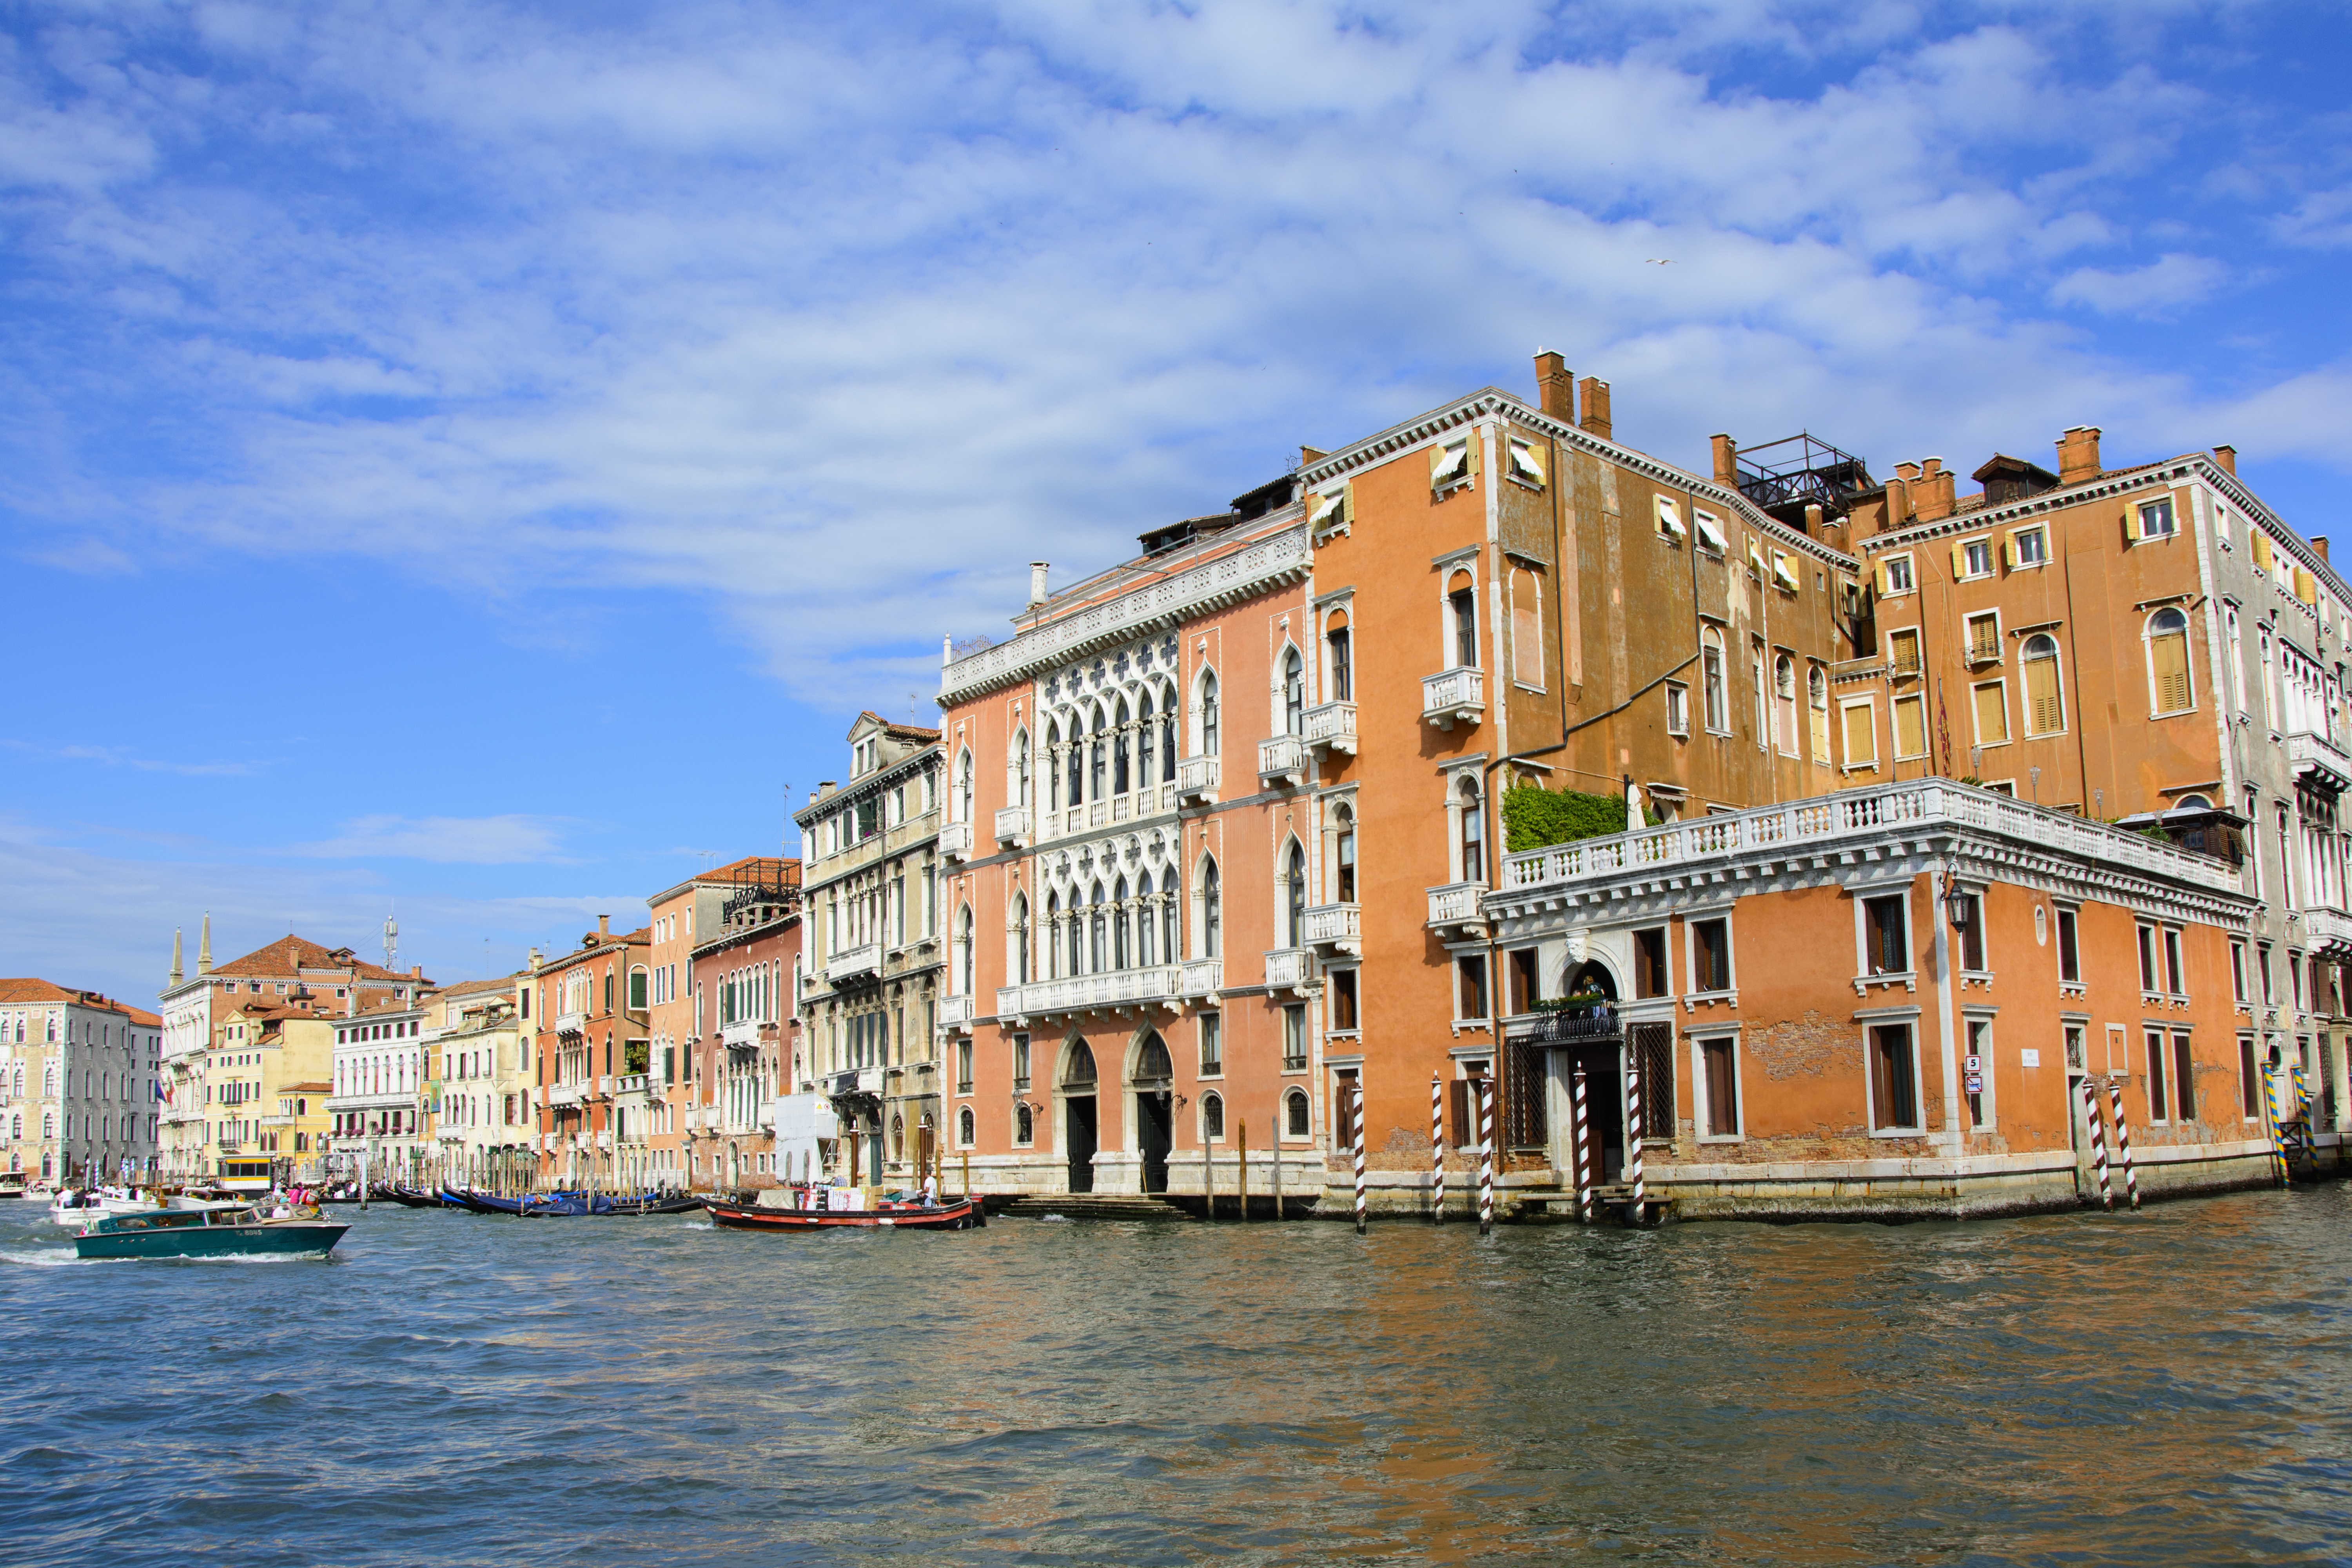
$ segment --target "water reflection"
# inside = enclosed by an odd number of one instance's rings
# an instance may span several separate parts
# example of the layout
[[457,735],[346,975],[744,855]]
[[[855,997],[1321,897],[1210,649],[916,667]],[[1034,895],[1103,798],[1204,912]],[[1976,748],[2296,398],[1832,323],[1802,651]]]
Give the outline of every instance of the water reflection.
[[2166,1205],[2137,1216],[1900,1227],[1706,1226],[1647,1233],[1374,1226],[1001,1225],[969,1236],[745,1237],[677,1221],[520,1223],[443,1213],[371,1212],[331,1266],[46,1265],[61,1244],[37,1218],[0,1214],[0,1390],[14,1563],[150,1563],[233,1553],[241,1563],[632,1562],[1553,1562],[1618,1553],[1672,1563],[2207,1562],[2336,1555],[2346,1508],[2346,1193],[2331,1189]]

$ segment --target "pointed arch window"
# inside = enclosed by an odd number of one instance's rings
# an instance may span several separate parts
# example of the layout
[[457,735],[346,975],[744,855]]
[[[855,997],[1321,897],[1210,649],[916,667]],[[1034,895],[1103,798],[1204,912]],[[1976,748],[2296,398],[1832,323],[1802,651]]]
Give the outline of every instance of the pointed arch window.
[[1476,598],[1473,577],[1466,572],[1456,572],[1448,579],[1447,607],[1451,626],[1454,667],[1462,668],[1479,668]]
[[1062,951],[1057,940],[1061,921],[1061,909],[1058,891],[1049,892],[1043,933],[1047,953],[1048,978],[1059,979],[1065,976],[1062,962]]
[[1811,662],[1808,672],[1808,700],[1810,710],[1810,728],[1812,761],[1827,764],[1831,760],[1827,680],[1822,666]]
[[1013,905],[1013,983],[1016,984],[1027,984],[1031,979],[1031,932],[1029,912],[1025,896],[1016,893]]
[[1106,797],[1108,772],[1108,746],[1106,736],[1108,715],[1098,708],[1092,717],[1088,750],[1088,786],[1093,799],[1099,801]]
[[1202,955],[1208,959],[1222,956],[1222,920],[1220,875],[1216,862],[1211,858],[1204,861],[1202,878]]
[[1722,635],[1718,629],[1709,626],[1702,633],[1701,650],[1702,678],[1705,724],[1708,731],[1718,733],[1729,733],[1725,660]]
[[2047,634],[2036,634],[2027,638],[2020,655],[2020,668],[2024,689],[2026,727],[2029,737],[2058,734],[2066,728],[2057,641]]
[[960,752],[956,790],[956,820],[968,823],[971,820],[974,797],[973,775],[974,764],[971,753],[967,750]]
[[1137,785],[1148,788],[1154,781],[1155,739],[1153,703],[1151,695],[1147,691],[1139,697],[1136,731],[1138,750],[1137,769]]
[[1134,920],[1136,935],[1136,960],[1139,967],[1152,967],[1155,963],[1156,936],[1152,879],[1148,870],[1139,876],[1136,889]]
[[1346,610],[1334,610],[1327,623],[1326,638],[1330,698],[1338,701],[1352,701],[1352,665],[1349,619]]
[[1129,712],[1125,700],[1121,699],[1117,709],[1111,742],[1113,758],[1110,794],[1124,795],[1131,788],[1130,761]]
[[1201,687],[1201,727],[1202,734],[1201,755],[1216,756],[1220,749],[1220,706],[1218,682],[1213,671],[1203,676]]
[[1089,952],[1091,963],[1089,973],[1102,973],[1106,967],[1108,931],[1108,923],[1106,907],[1107,894],[1104,885],[1097,880],[1092,891],[1088,927],[1090,935]]
[[1027,808],[1032,805],[1032,760],[1028,731],[1024,729],[1016,731],[1013,742],[1015,773],[1014,804],[1019,807]]
[[1292,736],[1303,733],[1306,690],[1304,660],[1295,647],[1286,650],[1282,666],[1282,691],[1284,732]]
[[1074,716],[1070,722],[1065,755],[1066,778],[1066,805],[1075,806],[1083,804],[1085,796],[1084,783],[1084,742],[1081,723]]
[[1482,800],[1477,782],[1472,778],[1464,778],[1458,788],[1460,826],[1459,841],[1462,881],[1484,885],[1486,879],[1485,826]]
[[1335,812],[1336,830],[1333,840],[1333,861],[1334,901],[1342,904],[1358,902],[1356,867],[1357,845],[1355,823],[1351,809],[1343,804]]
[[1178,756],[1176,697],[1173,689],[1162,689],[1160,707],[1160,783],[1171,783],[1175,780]]
[[1294,949],[1305,946],[1307,897],[1306,867],[1303,847],[1294,841],[1286,858],[1286,946]]
[[1129,888],[1125,877],[1120,877],[1113,889],[1111,915],[1111,969],[1123,971],[1130,967],[1129,915]]

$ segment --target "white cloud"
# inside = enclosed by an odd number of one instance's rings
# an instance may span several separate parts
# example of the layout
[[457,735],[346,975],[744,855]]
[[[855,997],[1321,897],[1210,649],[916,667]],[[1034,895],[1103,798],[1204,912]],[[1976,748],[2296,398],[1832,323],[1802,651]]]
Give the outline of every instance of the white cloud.
[[2078,304],[2104,313],[2147,315],[2206,299],[2228,278],[2228,269],[2213,259],[2182,253],[2166,253],[2156,263],[2132,269],[2078,268],[2055,282],[2049,292],[2054,304]]
[[349,822],[336,837],[293,847],[288,853],[325,859],[411,858],[446,864],[496,865],[561,861],[562,823],[556,818],[511,814],[474,818],[432,817],[411,818],[387,815],[366,816]]

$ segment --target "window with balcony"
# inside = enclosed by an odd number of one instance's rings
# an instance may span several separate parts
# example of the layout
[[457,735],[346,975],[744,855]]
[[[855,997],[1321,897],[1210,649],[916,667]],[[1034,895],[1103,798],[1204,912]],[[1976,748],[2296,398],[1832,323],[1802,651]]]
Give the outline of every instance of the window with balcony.
[[1465,775],[1455,788],[1459,823],[1459,881],[1484,885],[1487,879],[1483,799],[1476,778]]
[[1284,928],[1286,947],[1299,948],[1306,946],[1306,910],[1308,906],[1306,865],[1303,847],[1294,840],[1285,858],[1285,918]]
[[1993,611],[1969,616],[1964,622],[1967,656],[1970,665],[2000,663],[2000,630],[1998,614]]
[[1200,732],[1198,755],[1217,756],[1220,747],[1220,721],[1218,682],[1213,671],[1204,671],[1200,679],[1198,705]]
[[1305,663],[1296,647],[1286,649],[1281,664],[1281,732],[1293,736],[1303,734],[1306,702]]
[[1454,668],[1479,668],[1476,599],[1473,580],[1466,572],[1456,572],[1448,583],[1447,605],[1452,634]]
[[1148,691],[1139,696],[1136,735],[1138,751],[1137,787],[1148,789],[1155,781],[1155,731],[1152,697]]
[[1092,799],[1098,801],[1107,799],[1109,784],[1109,719],[1108,713],[1098,708],[1090,716],[1087,742],[1087,787]]

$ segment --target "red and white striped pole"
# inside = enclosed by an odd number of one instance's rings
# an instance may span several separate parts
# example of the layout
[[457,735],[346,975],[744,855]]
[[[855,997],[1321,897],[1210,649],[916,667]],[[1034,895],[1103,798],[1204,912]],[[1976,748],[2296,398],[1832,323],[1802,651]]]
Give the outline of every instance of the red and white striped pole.
[[2118,1152],[2130,1208],[2134,1211],[2139,1210],[2140,1202],[2129,1144],[2127,1122],[2124,1112],[2123,1089],[2120,1083],[2110,1083]]
[[1432,1107],[1431,1141],[1433,1169],[1433,1197],[1432,1218],[1433,1224],[1443,1224],[1444,1217],[1444,1146],[1443,1139],[1442,1101],[1443,1088],[1441,1079],[1433,1074],[1432,1083]]
[[1493,1103],[1490,1079],[1482,1075],[1473,1080],[1477,1086],[1479,1103],[1479,1223],[1481,1236],[1490,1233],[1493,1221],[1494,1208]]
[[1627,1125],[1625,1178],[1631,1188],[1632,1221],[1637,1226],[1644,1222],[1644,1187],[1642,1160],[1642,1107],[1639,1067],[1629,1061],[1627,1071]]
[[1350,1111],[1353,1163],[1355,1226],[1360,1237],[1365,1233],[1368,1215],[1367,1206],[1363,1098],[1360,1084],[1350,1084]]
[[2091,1141],[2095,1169],[2103,1209],[2112,1211],[2112,1196],[2105,1144],[2095,1084],[2086,1077],[2083,1081],[2083,1102]]
[[1590,1141],[1585,1068],[1580,1065],[1574,1070],[1572,1087],[1573,1157],[1575,1167],[1572,1177],[1575,1193],[1576,1211],[1580,1225],[1591,1223],[1591,1187],[1589,1184]]

